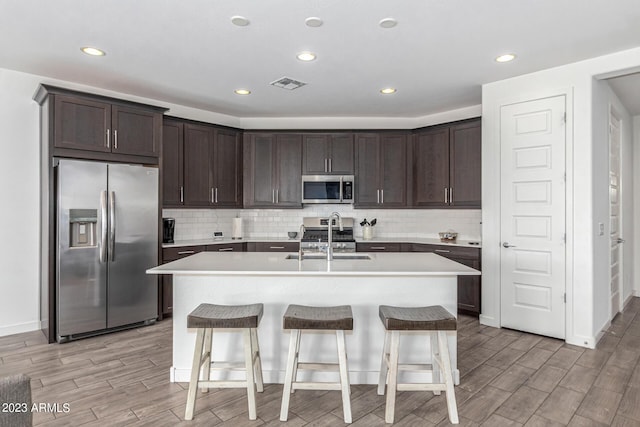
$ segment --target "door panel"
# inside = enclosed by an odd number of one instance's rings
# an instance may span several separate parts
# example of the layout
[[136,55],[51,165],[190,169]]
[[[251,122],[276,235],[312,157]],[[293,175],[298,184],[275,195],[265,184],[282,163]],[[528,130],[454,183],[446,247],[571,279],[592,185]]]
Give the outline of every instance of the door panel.
[[481,170],[481,132],[480,121],[474,123],[455,126],[451,127],[450,144],[451,155],[450,158],[450,192],[449,197],[451,206],[460,207],[480,207],[481,203]]
[[301,135],[277,135],[277,142],[276,169],[278,185],[276,189],[276,204],[279,206],[296,207],[301,206],[302,197],[301,180],[301,176],[302,142]]
[[111,152],[110,136],[107,132],[111,125],[111,104],[71,96],[55,95],[54,140],[55,147],[105,152]]
[[157,157],[160,150],[160,124],[162,119],[160,114],[146,110],[128,106],[113,105],[112,109],[113,131],[113,140],[112,153]]
[[329,136],[322,134],[303,135],[303,170],[305,174],[324,174],[328,172],[329,144]]
[[157,265],[158,259],[158,168],[133,165],[125,165],[109,164],[109,191],[114,204],[110,207],[115,214],[115,251],[110,254],[107,323],[109,328],[157,318],[157,303],[158,277],[144,273],[147,269]]
[[213,131],[211,127],[187,124],[184,127],[185,138],[184,143],[184,206],[210,206],[212,198],[211,193],[210,178],[209,174],[211,158],[210,153],[212,149],[213,141]]
[[241,207],[242,205],[241,156],[241,146],[238,133],[232,131],[216,130],[215,152],[213,162],[213,168],[212,172],[215,191],[215,206],[224,207]]
[[378,134],[361,134],[356,136],[356,147],[357,155],[356,172],[355,177],[356,181],[355,196],[356,196],[355,203],[358,207],[378,207],[379,201],[379,197],[380,181],[379,177],[380,173],[380,140]]
[[[107,191],[107,164],[62,159],[59,163],[58,170],[57,207],[58,226],[57,233],[57,276],[56,280],[57,320],[57,337],[104,329],[106,325],[107,279],[107,263],[99,261],[99,253],[103,246],[100,232],[107,221],[100,208],[101,193]],[[72,232],[73,227],[79,235],[73,239]]]
[[181,206],[183,203],[183,193],[184,189],[183,176],[183,124],[165,119],[163,129],[162,165],[163,169],[162,179],[163,195],[163,206]]
[[330,164],[331,168],[330,172],[333,174],[345,174],[350,175],[354,173],[354,148],[353,135],[348,134],[346,135],[330,135],[331,145]]
[[501,110],[501,174],[502,178],[501,211],[501,238],[503,245],[501,256],[501,326],[558,338],[565,338],[565,326],[565,206],[565,97],[560,96],[503,106]]
[[415,139],[413,159],[414,165],[413,204],[418,207],[435,206],[443,207],[448,205],[448,194],[445,200],[445,191],[449,186],[449,128],[422,132],[416,135]]
[[407,162],[406,135],[385,135],[381,137],[382,152],[381,155],[383,168],[381,192],[381,203],[383,207],[405,207],[407,203],[407,193],[406,189],[407,173]]
[[622,309],[621,272],[622,249],[620,232],[621,216],[620,173],[620,120],[611,112],[610,117],[609,148],[609,185],[610,219],[610,242],[611,246],[610,255],[610,270],[611,320]]

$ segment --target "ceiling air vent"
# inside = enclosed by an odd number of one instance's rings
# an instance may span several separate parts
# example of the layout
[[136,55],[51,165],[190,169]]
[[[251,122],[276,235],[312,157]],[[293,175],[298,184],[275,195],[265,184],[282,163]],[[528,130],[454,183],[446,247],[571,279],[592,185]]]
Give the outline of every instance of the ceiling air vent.
[[306,85],[306,83],[299,81],[293,79],[288,77],[283,77],[279,79],[270,83],[272,85],[281,88],[289,90],[293,90],[301,87],[305,85]]

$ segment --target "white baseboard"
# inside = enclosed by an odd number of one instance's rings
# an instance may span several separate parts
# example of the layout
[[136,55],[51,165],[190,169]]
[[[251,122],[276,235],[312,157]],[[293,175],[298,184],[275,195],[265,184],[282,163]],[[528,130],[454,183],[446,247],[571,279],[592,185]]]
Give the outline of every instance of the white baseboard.
[[39,321],[33,321],[35,322],[30,322],[19,324],[3,326],[0,326],[0,337],[5,336],[21,333],[27,332],[36,331],[41,329],[41,325]]
[[491,316],[487,316],[482,314],[479,316],[479,320],[480,324],[487,326],[493,327],[500,328],[500,325],[496,318],[495,318]]

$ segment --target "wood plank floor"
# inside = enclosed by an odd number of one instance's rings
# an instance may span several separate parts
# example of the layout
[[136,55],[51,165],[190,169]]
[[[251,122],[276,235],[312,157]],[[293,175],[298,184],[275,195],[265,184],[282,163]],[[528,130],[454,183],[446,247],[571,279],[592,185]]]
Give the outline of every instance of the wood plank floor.
[[[246,395],[243,390],[213,390],[208,394],[199,394],[194,421],[183,421],[187,384],[169,384],[168,373],[171,362],[171,337],[172,323],[170,319],[151,326],[60,345],[47,343],[39,332],[0,337],[0,376],[21,372],[32,376],[33,402],[69,404],[70,412],[34,413],[34,424],[45,426],[108,426],[129,425],[170,426],[181,425],[252,426],[256,425],[325,426],[343,425],[339,392],[298,391],[292,396],[290,418],[286,424],[278,421],[282,386],[270,384],[258,396],[258,421],[248,421]],[[459,368],[462,375],[461,384],[456,389],[461,425],[514,426],[640,426],[640,298],[634,298],[622,313],[616,317],[595,351],[565,344],[561,341],[509,330],[481,326],[476,319],[462,316],[459,323]],[[403,392],[398,395],[395,425],[405,427],[447,425],[445,397],[425,392]],[[352,386],[353,426],[384,426],[384,397],[377,396],[375,386]]]

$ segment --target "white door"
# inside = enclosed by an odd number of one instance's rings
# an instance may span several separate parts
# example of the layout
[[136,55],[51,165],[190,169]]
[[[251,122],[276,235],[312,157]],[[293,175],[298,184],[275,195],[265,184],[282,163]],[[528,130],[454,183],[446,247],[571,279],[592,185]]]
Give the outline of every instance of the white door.
[[501,326],[514,329],[564,339],[565,333],[565,151],[566,134],[565,95],[501,106],[501,246]]
[[611,319],[621,310],[621,300],[622,296],[621,287],[621,275],[622,247],[620,243],[623,241],[620,236],[621,215],[620,202],[621,204],[620,181],[620,166],[621,162],[620,155],[620,121],[612,111],[610,115],[609,142],[609,180],[610,222],[610,237],[611,241],[610,258],[610,275]]

